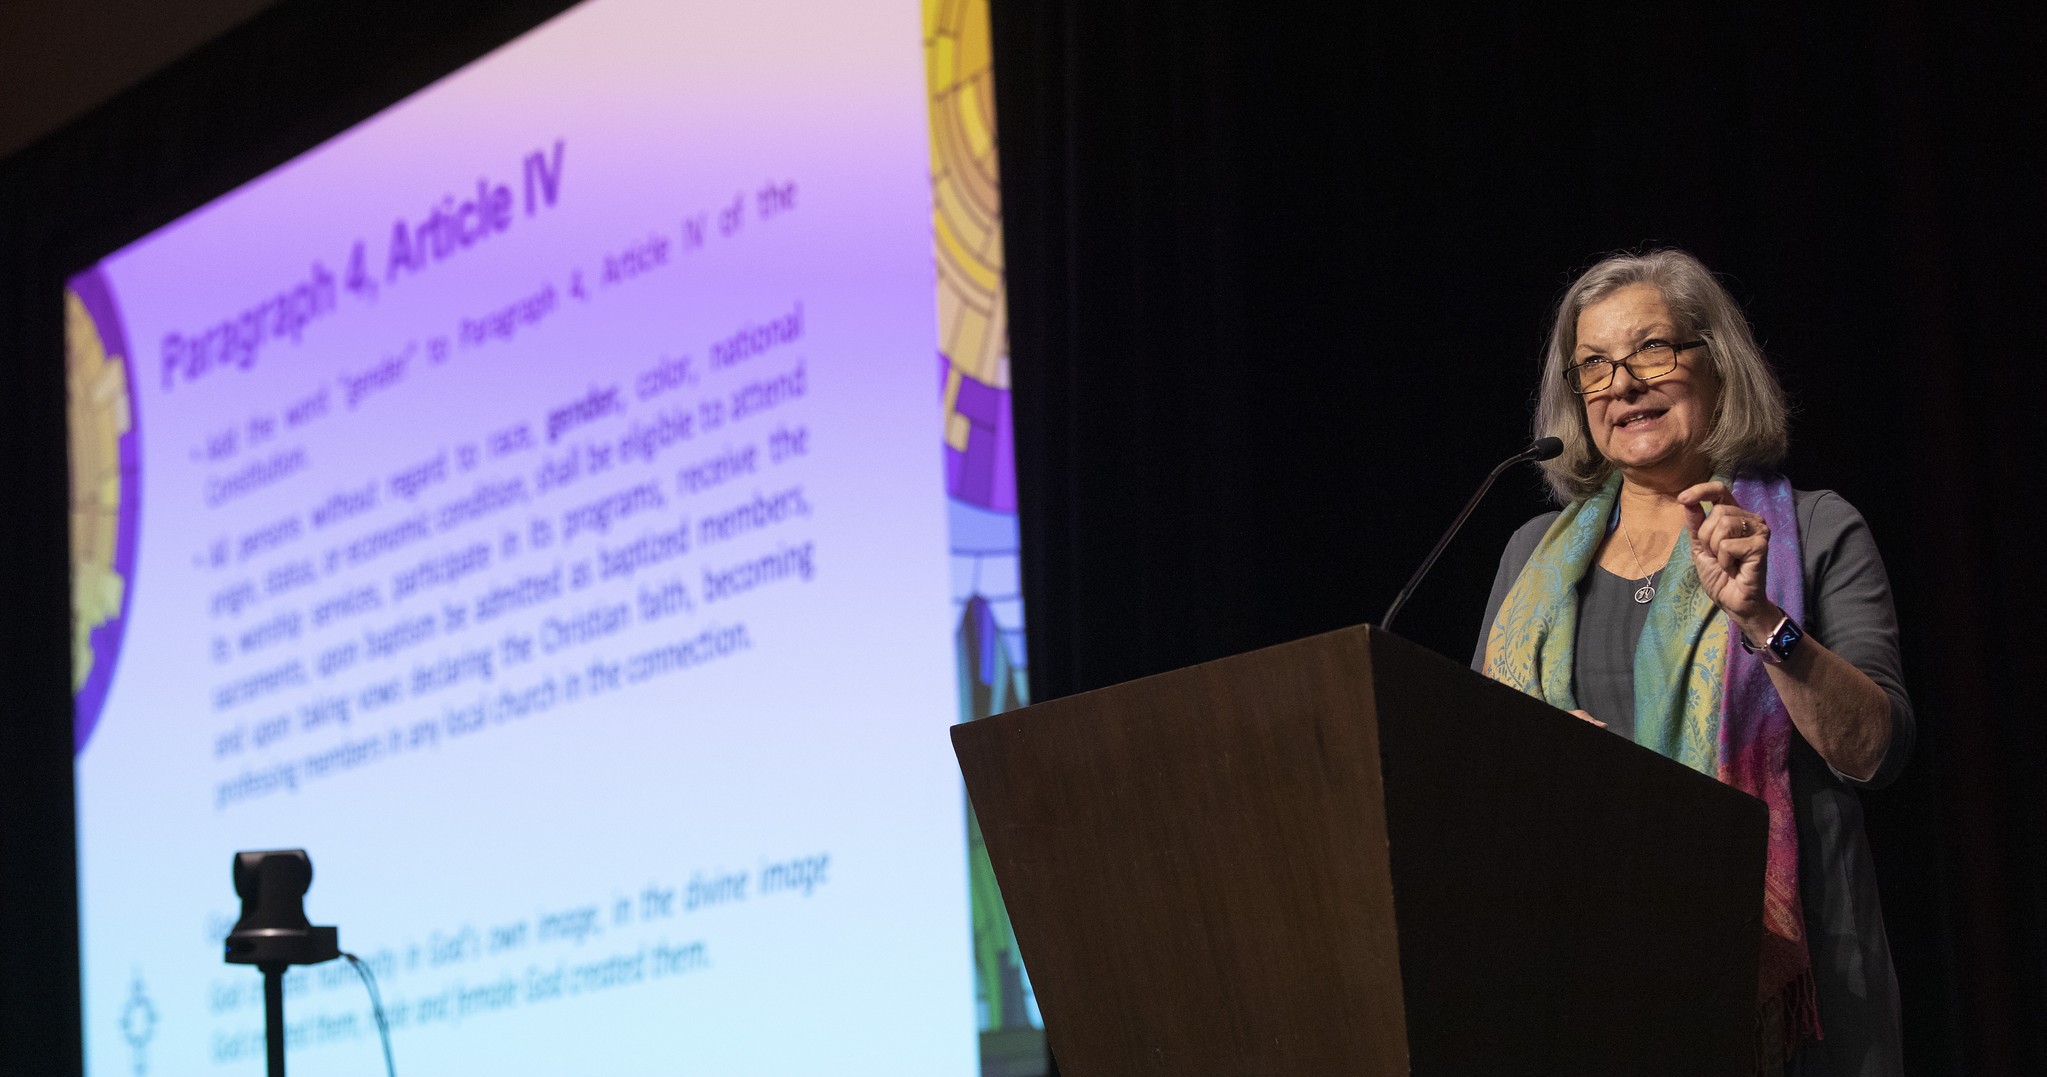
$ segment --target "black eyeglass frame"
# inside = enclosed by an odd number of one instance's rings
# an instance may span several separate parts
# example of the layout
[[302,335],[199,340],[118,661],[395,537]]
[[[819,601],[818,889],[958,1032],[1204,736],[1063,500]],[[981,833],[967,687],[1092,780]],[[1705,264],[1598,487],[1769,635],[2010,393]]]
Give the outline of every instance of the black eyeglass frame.
[[[1648,343],[1618,360],[1613,360],[1597,357],[1567,367],[1563,373],[1564,381],[1579,395],[1588,395],[1602,391],[1611,385],[1615,368],[1625,367],[1633,378],[1639,381],[1650,381],[1667,375],[1676,369],[1678,358],[1684,351],[1707,344],[1707,339],[1701,338],[1682,343],[1674,343],[1657,340]],[[1667,369],[1646,376],[1640,373],[1629,362],[1643,352],[1659,345],[1671,348],[1671,362]],[[1607,363],[1608,367],[1606,380],[1594,388],[1579,388],[1578,370],[1594,363]]]

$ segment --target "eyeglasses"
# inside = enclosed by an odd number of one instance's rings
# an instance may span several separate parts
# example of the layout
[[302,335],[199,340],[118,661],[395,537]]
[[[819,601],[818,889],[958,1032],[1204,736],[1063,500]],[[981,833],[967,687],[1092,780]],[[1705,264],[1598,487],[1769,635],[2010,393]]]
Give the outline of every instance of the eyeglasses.
[[1636,380],[1647,381],[1666,375],[1676,368],[1680,352],[1706,344],[1704,338],[1677,344],[1659,340],[1652,340],[1627,356],[1617,360],[1595,357],[1569,367],[1564,373],[1565,379],[1577,393],[1583,395],[1602,391],[1612,383],[1616,366],[1625,366]]

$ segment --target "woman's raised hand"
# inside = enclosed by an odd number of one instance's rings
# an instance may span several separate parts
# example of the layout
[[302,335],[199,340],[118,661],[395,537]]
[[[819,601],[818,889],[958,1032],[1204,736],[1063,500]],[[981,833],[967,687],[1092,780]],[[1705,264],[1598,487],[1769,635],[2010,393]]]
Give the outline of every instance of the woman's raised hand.
[[1678,494],[1692,542],[1692,561],[1707,595],[1754,639],[1758,632],[1767,633],[1783,615],[1766,594],[1769,526],[1761,517],[1739,506],[1727,484],[1715,481],[1693,485]]

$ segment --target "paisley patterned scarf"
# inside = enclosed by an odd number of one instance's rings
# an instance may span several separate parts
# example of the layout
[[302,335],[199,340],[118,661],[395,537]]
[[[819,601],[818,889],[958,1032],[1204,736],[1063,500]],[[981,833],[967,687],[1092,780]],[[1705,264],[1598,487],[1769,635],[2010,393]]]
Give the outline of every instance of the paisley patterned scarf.
[[[1740,647],[1734,625],[1707,597],[1692,563],[1689,531],[1680,531],[1634,654],[1636,742],[1765,801],[1770,818],[1764,892],[1759,1012],[1782,1033],[1767,1036],[1784,1052],[1821,1036],[1799,892],[1798,847],[1788,768],[1792,723],[1761,661]],[[1573,679],[1579,589],[1611,520],[1621,483],[1617,473],[1595,494],[1568,506],[1545,534],[1508,593],[1488,634],[1484,674],[1565,710],[1577,709]],[[1804,621],[1802,562],[1791,486],[1782,476],[1742,477],[1731,484],[1736,502],[1764,518],[1770,534],[1766,592],[1793,620]]]

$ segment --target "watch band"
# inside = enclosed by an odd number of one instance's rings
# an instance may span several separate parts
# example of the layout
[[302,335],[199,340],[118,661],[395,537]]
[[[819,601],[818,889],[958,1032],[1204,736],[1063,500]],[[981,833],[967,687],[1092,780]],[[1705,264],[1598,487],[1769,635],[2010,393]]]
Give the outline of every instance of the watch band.
[[1765,664],[1778,665],[1788,661],[1805,635],[1802,629],[1787,613],[1769,635],[1761,647],[1750,644],[1744,632],[1737,632],[1737,636],[1745,652],[1760,658]]

